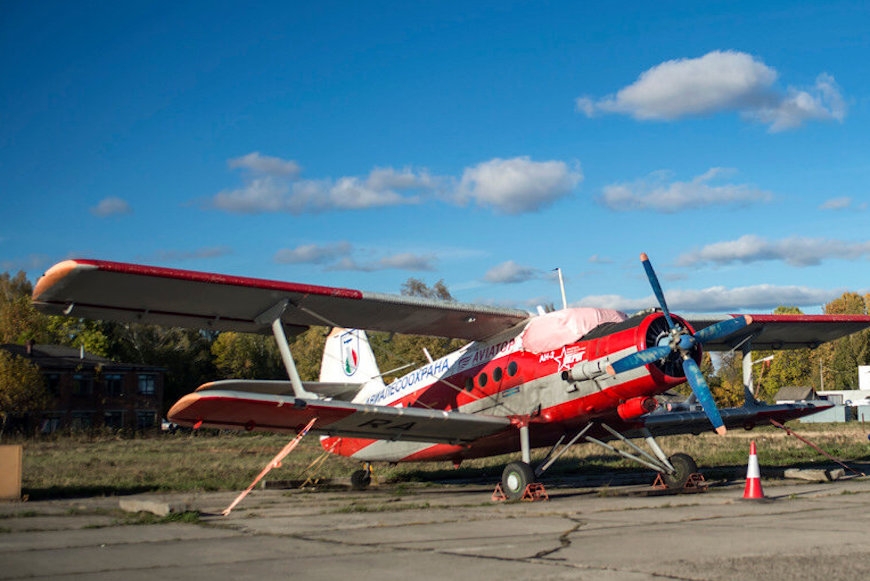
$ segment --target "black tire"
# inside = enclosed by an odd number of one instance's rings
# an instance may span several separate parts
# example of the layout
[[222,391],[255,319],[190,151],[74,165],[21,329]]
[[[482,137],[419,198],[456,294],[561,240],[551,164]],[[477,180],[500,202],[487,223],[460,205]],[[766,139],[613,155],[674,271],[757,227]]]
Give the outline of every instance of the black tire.
[[517,500],[521,499],[528,484],[535,482],[535,475],[533,470],[529,464],[522,462],[511,462],[505,468],[502,475],[502,490],[508,500]]
[[678,453],[669,457],[670,464],[677,470],[674,474],[662,474],[663,479],[668,489],[680,489],[684,487],[691,475],[697,473],[698,469],[696,463],[692,457],[683,453]]
[[361,469],[352,473],[350,478],[351,482],[351,486],[353,490],[366,490],[369,486],[371,482],[371,473],[367,470]]

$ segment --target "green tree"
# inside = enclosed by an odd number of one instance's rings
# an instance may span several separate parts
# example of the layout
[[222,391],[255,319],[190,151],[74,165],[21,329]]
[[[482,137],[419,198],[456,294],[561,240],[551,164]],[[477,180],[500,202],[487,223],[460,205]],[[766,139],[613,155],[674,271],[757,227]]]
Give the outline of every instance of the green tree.
[[411,296],[430,299],[448,301],[455,301],[442,279],[438,281],[431,287],[421,280],[411,277],[401,285],[401,294],[405,296]]
[[0,418],[2,422],[0,426],[0,435],[4,434],[8,419],[12,416],[18,416],[44,410],[50,402],[50,396],[38,367],[24,358],[12,354],[4,350],[0,350]]
[[227,378],[250,379],[286,379],[286,372],[283,366],[277,346],[273,338],[269,336],[231,332],[222,332],[211,346],[211,352],[214,357],[214,362],[220,376]]
[[46,326],[48,337],[46,342],[73,347],[83,347],[87,352],[104,357],[108,356],[111,349],[110,339],[106,332],[107,324],[100,321],[88,320],[62,316],[50,316],[46,318],[47,322]]
[[[857,366],[870,364],[870,330],[863,330],[837,340],[822,347],[820,355],[824,384],[824,389],[851,389],[857,387]],[[853,292],[846,292],[838,298],[825,305],[825,314],[853,314],[866,315],[870,309],[870,295],[863,296]]]
[[46,342],[48,335],[47,328],[47,317],[36,311],[31,302],[32,287],[24,272],[20,271],[14,277],[5,272],[0,275],[0,343],[13,343],[22,344],[31,339],[37,342]]
[[[772,402],[776,394],[781,388],[791,386],[811,386],[813,381],[815,354],[808,348],[774,351],[764,351],[754,352],[753,357],[756,361],[773,354],[773,359],[768,363],[764,363],[753,367],[756,389],[756,397],[760,400]],[[802,311],[796,306],[779,306],[774,310],[774,314],[781,315],[803,315]]]
[[[742,405],[744,396],[742,373],[742,357],[734,352],[725,352],[719,355],[719,366],[712,378],[709,372],[705,373],[715,400],[719,406],[730,407]],[[710,356],[705,353],[705,361]],[[702,364],[702,370],[707,369]]]
[[[329,328],[323,327],[313,327],[295,337],[291,344],[291,349],[301,381],[315,381],[319,380],[320,369],[326,338],[329,332]],[[287,379],[286,370],[281,366],[282,379]]]
[[104,328],[109,340],[109,351],[107,356],[117,361],[161,367],[166,370],[164,390],[164,406],[167,410],[176,400],[205,383],[214,379],[217,374],[211,352],[211,347],[215,334],[195,329],[167,328],[154,325],[136,324],[106,323]]

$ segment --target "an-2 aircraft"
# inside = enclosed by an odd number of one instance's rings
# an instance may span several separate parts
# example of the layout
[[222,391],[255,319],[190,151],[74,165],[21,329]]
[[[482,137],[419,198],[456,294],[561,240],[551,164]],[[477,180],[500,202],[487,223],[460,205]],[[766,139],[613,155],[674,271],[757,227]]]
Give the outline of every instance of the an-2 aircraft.
[[[814,402],[762,405],[751,394],[751,350],[814,347],[870,326],[870,316],[832,315],[730,315],[681,317],[671,313],[648,257],[640,255],[659,306],[630,316],[609,309],[571,308],[535,315],[519,310],[96,260],[68,260],[52,266],[36,284],[32,301],[42,312],[86,318],[193,328],[274,334],[290,381],[224,380],[206,384],[177,401],[167,417],[180,426],[300,432],[311,420],[325,450],[362,460],[365,468],[354,473],[352,483],[359,488],[370,483],[370,462],[446,460],[458,465],[462,460],[521,451],[521,461],[510,462],[504,469],[501,485],[507,498],[519,499],[555,458],[576,442],[594,442],[659,472],[669,487],[681,487],[697,468],[692,457],[679,453],[668,456],[656,442],[655,436],[764,425],[772,419],[783,422],[825,409],[829,404]],[[457,338],[470,343],[385,385],[364,333],[356,329]],[[703,350],[722,351],[739,349],[743,354],[746,403],[741,407],[718,410],[699,366]],[[285,333],[298,333],[312,326],[331,326],[319,382],[301,382]],[[656,396],[687,381],[702,409],[661,412]],[[546,447],[551,451],[536,469],[531,466],[531,450]],[[624,440],[633,452],[625,452],[606,443],[615,439]],[[648,451],[629,440],[645,438]]]

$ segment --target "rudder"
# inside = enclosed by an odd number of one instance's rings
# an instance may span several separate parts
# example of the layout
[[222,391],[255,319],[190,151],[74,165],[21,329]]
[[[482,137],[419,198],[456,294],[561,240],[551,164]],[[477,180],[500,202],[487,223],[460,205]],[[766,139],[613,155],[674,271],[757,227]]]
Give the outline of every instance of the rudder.
[[356,329],[333,328],[326,340],[319,379],[320,382],[350,383],[358,383],[365,387],[375,386],[383,387],[384,383],[367,337],[364,331]]

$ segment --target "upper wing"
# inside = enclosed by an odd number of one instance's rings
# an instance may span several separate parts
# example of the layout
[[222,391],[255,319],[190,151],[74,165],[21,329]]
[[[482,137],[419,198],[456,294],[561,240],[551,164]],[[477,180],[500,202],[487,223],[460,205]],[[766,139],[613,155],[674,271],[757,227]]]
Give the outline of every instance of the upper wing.
[[[719,410],[726,427],[731,429],[768,425],[772,419],[782,423],[831,408],[833,404],[821,401],[811,401],[794,403],[769,405],[761,404],[730,408],[724,408]],[[710,431],[710,423],[702,409],[692,411],[657,411],[641,417],[639,421],[656,436],[683,434],[697,434]]]
[[180,399],[169,411],[168,420],[184,426],[276,431],[300,431],[311,419],[318,418],[311,430],[317,433],[336,436],[458,444],[466,443],[507,429],[512,424],[508,418],[419,408],[407,408],[360,404],[329,400],[302,400],[291,396],[233,390],[233,380],[205,385]]
[[[870,327],[870,315],[757,315],[753,314],[751,324],[730,335],[704,343],[704,349],[712,351],[727,351],[733,349],[750,339],[752,350],[775,350],[784,349],[815,348],[823,343],[837,339]],[[696,331],[725,319],[737,315],[689,315],[684,317]]]
[[366,292],[354,290],[95,260],[76,259],[64,261],[53,266],[38,280],[33,295],[33,302],[38,309],[49,314],[70,314],[93,319],[150,323],[168,326],[249,332],[269,332],[272,320],[260,316],[285,300],[288,305],[281,317],[285,325],[302,329],[315,325],[320,325],[476,340],[485,339],[528,320],[529,314],[524,311]]

